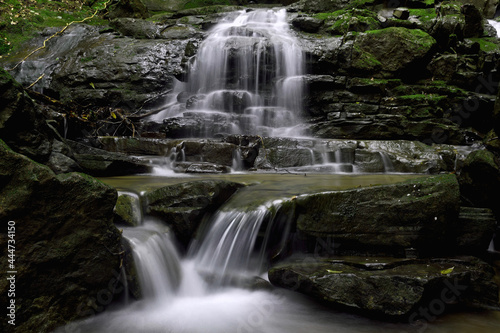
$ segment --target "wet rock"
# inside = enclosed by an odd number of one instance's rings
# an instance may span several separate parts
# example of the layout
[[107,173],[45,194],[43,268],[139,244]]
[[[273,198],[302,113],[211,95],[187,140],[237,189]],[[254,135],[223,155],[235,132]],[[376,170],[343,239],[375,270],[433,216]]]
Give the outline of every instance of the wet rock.
[[25,155],[42,163],[47,161],[52,151],[52,143],[54,139],[54,135],[45,122],[46,118],[25,92],[22,86],[12,78],[12,76],[2,69],[0,69],[0,137],[16,151]]
[[[196,29],[191,26],[179,25],[174,25],[176,26],[167,27],[161,30],[159,34],[159,38],[168,39],[186,39],[195,37],[199,38],[203,37],[200,31]],[[189,54],[193,55],[193,50],[186,52],[188,57],[188,53]],[[186,48],[190,47],[192,50],[192,46],[187,46]]]
[[142,209],[140,199],[137,195],[131,195],[127,193],[119,193],[119,195],[114,208],[114,223],[117,224],[133,227],[137,226],[142,223],[142,215],[141,213]]
[[437,18],[429,33],[438,41],[439,45],[448,45],[449,41],[450,35],[454,35],[459,40],[463,40],[463,35],[465,23],[464,15],[461,12],[461,3],[457,1],[444,1],[439,4],[436,7]]
[[229,173],[231,172],[231,168],[227,166],[218,164],[203,162],[177,162],[173,164],[173,170],[176,172],[187,173],[210,174],[214,174]]
[[[52,74],[53,78],[50,87],[59,93],[60,101],[74,101],[84,105],[120,107],[125,110],[135,110],[144,106],[154,107],[156,101],[161,99],[165,91],[172,88],[175,81],[175,76],[185,73],[184,62],[184,53],[186,46],[193,39],[178,40],[136,39],[129,37],[121,37],[111,33],[104,33],[86,38],[66,54],[53,53],[52,57],[61,59],[61,66],[56,67]],[[127,22],[133,19],[121,19],[116,22]],[[130,29],[129,24],[124,24],[124,29]]]
[[164,187],[146,193],[146,197],[148,204],[147,213],[148,213],[161,219],[170,226],[176,237],[182,244],[187,245],[192,238],[203,218],[207,214],[212,213],[220,207],[223,203],[227,201],[236,190],[244,185],[237,183],[225,181],[205,180],[183,183]]
[[130,157],[124,154],[108,152],[104,150],[91,147],[68,140],[68,144],[72,147],[75,152],[74,156],[80,167],[87,173],[94,176],[111,176],[126,175],[142,173],[146,173],[150,171],[150,165],[136,158]]
[[255,162],[255,167],[259,169],[282,168],[297,167],[316,164],[316,157],[311,149],[303,148],[294,148],[278,147],[267,149],[261,148],[258,156]]
[[365,258],[361,257],[349,260],[305,257],[302,261],[298,260],[288,263],[280,264],[269,271],[269,278],[272,284],[302,293],[341,308],[357,311],[370,316],[383,317],[404,317],[414,322],[423,315],[417,309],[427,309],[432,302],[440,301],[444,309],[451,310],[455,304],[470,305],[478,307],[498,306],[498,287],[492,280],[494,272],[491,266],[473,257],[436,259],[428,260],[396,260],[392,258]]
[[305,16],[302,17],[298,17],[292,20],[292,25],[296,28],[302,31],[310,33],[314,33],[318,31],[322,25],[324,21],[311,17]]
[[148,9],[145,5],[143,0],[120,0],[116,2],[109,6],[109,12],[108,16],[110,19],[121,18],[125,17],[128,18],[139,18],[144,19],[149,17]]
[[105,137],[99,137],[98,140],[104,150],[112,152],[122,153],[130,155],[155,155],[164,156],[174,147],[180,142],[177,141],[162,139],[138,137],[115,137],[107,136]]
[[414,248],[423,255],[435,255],[446,251],[450,233],[450,226],[458,220],[460,197],[458,183],[454,174],[419,178],[396,184],[299,196],[296,200],[297,228],[301,234],[312,239],[315,237],[330,238],[339,246],[337,251],[363,253],[363,251],[392,254],[403,253],[405,248]]
[[393,12],[393,16],[396,18],[403,20],[407,20],[409,18],[410,14],[408,9],[400,7],[401,8],[396,8]]
[[394,139],[417,140],[431,143],[464,144],[466,141],[465,133],[460,130],[458,126],[450,121],[431,120],[413,121],[409,121],[406,117],[399,115],[382,115],[364,116],[349,119],[341,117],[337,119],[330,118],[326,121],[319,121],[309,126],[309,130],[317,137],[326,138],[351,139],[365,139],[388,140]]
[[[102,311],[124,287],[119,283],[120,267],[121,235],[113,224],[113,209],[116,199],[116,191],[108,186],[87,175],[75,173],[56,175],[48,168],[12,151],[0,141],[0,216],[1,221],[14,221],[16,230],[16,323],[16,332],[51,331],[57,327],[70,321],[79,320]],[[6,295],[9,288],[9,282],[4,278],[0,283],[0,290]],[[0,264],[3,271],[10,271],[6,260]],[[2,307],[6,308],[8,299],[3,297],[0,302]],[[7,321],[2,321],[2,331],[8,331]]]
[[463,200],[468,205],[478,207],[488,207],[494,210],[496,217],[500,214],[497,200],[500,187],[500,171],[498,157],[493,153],[487,150],[476,150],[468,155],[458,179],[460,183],[460,188]]
[[471,4],[464,4],[461,8],[461,12],[464,16],[465,20],[464,30],[463,34],[465,38],[476,37],[480,37],[483,35],[484,27],[483,17],[479,10],[475,6]]
[[457,252],[481,256],[487,251],[496,229],[497,222],[491,210],[486,208],[465,207],[461,207],[460,210],[458,223],[455,228]]
[[139,39],[153,39],[158,37],[160,29],[158,25],[150,21],[139,19],[130,18],[118,18],[111,21],[110,24],[112,27],[125,36],[128,36]]
[[484,17],[490,19],[494,17],[497,10],[497,7],[499,3],[498,0],[461,0],[459,1],[465,5],[469,5],[471,4],[475,6]]

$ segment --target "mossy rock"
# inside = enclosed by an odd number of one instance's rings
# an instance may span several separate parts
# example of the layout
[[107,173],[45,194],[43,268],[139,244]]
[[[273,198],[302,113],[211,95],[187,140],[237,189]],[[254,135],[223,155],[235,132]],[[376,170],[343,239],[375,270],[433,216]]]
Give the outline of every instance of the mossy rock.
[[162,219],[169,225],[179,241],[186,246],[191,241],[193,236],[205,215],[214,212],[234,194],[243,184],[219,180],[200,180],[172,185],[160,188],[146,193],[146,197],[148,204],[147,213]]
[[377,13],[363,9],[344,9],[331,13],[319,13],[314,16],[317,19],[321,19],[325,21],[326,31],[334,35],[343,35],[350,31],[363,32],[369,30],[374,30],[380,28],[380,23],[377,18]]
[[397,73],[405,72],[415,77],[419,77],[425,70],[425,65],[433,51],[436,44],[436,40],[422,30],[397,27],[392,27],[384,29],[367,31],[359,34],[354,37],[352,57],[350,65],[355,69],[364,72],[374,73],[378,77],[390,77]]
[[420,253],[435,254],[446,248],[441,245],[448,242],[449,227],[458,218],[459,204],[459,187],[455,175],[441,175],[414,179],[391,185],[385,185],[341,191],[334,191],[300,196],[296,200],[297,229],[303,234],[314,237],[331,237],[345,251],[363,251],[363,249],[376,252],[402,253],[407,248],[416,248]]
[[[74,173],[55,175],[50,169],[8,149],[0,143],[0,220],[5,221],[14,221],[16,230],[23,231],[16,234],[16,267],[18,273],[16,277],[16,332],[52,331],[58,326],[73,320],[78,320],[103,310],[111,301],[115,293],[116,276],[120,274],[121,235],[112,223],[114,206],[116,199],[116,191],[93,178],[83,174]],[[98,302],[99,310],[92,308],[92,299],[106,292],[106,302]],[[0,284],[0,290],[6,295],[9,283],[4,279]],[[0,265],[3,271],[9,271],[5,260]],[[0,330],[9,331],[2,325],[7,325],[6,321],[0,324]],[[0,300],[1,307],[6,306],[7,298]]]
[[409,321],[424,320],[422,313],[418,313],[415,309],[427,309],[428,305],[443,298],[444,292],[449,292],[446,296],[456,304],[498,307],[498,286],[493,282],[494,270],[490,265],[473,257],[422,259],[415,260],[374,257],[351,257],[347,259],[309,257],[279,264],[269,271],[269,279],[272,284],[305,294],[322,302],[348,310],[356,310],[377,318],[398,317],[411,318]]

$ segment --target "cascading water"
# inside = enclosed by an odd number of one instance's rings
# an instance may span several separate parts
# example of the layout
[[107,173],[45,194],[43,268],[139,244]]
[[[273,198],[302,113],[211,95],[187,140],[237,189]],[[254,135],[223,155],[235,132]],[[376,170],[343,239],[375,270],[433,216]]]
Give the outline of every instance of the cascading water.
[[230,15],[215,26],[201,45],[189,68],[188,83],[179,83],[171,95],[171,99],[163,111],[152,117],[152,120],[161,121],[166,118],[183,116],[194,121],[198,124],[190,134],[194,137],[212,137],[217,134],[249,134],[271,136],[301,135],[296,127],[302,107],[303,85],[301,77],[304,73],[303,52],[290,31],[286,18],[286,11],[282,9],[277,11],[269,10],[244,11],[238,12],[236,17]]

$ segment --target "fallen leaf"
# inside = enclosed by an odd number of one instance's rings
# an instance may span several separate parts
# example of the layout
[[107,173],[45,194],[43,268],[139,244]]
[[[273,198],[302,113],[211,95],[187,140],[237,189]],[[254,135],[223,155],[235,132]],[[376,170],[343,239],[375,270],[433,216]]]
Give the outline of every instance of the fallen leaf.
[[454,269],[454,267],[451,267],[451,268],[443,270],[441,270],[441,274],[446,275],[451,273]]

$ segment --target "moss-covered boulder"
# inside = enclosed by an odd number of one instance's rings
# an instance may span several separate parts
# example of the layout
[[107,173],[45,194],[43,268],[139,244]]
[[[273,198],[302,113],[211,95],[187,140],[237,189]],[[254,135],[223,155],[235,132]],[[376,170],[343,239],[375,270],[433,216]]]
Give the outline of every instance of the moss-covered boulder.
[[169,225],[179,241],[186,246],[192,239],[204,216],[214,212],[236,192],[236,190],[245,185],[228,181],[212,180],[203,180],[201,181],[195,181],[168,186],[148,192],[145,196],[148,202],[147,213],[159,218]]
[[443,244],[450,243],[450,230],[458,218],[460,199],[459,187],[455,175],[450,174],[415,179],[400,183],[341,191],[326,192],[299,196],[296,200],[297,230],[313,241],[319,237],[332,239],[338,246],[338,251],[348,254],[352,251],[370,253],[404,254],[405,249],[414,248],[421,254],[436,255],[448,248]]
[[[12,151],[0,139],[0,220],[3,226],[1,241],[3,248],[7,250],[7,240],[12,239],[11,245],[15,245],[15,257],[10,267],[7,258],[0,263],[3,272],[15,271],[15,282],[16,332],[47,332],[62,324],[101,312],[123,288],[119,281],[120,271],[121,235],[113,224],[113,209],[116,199],[116,190],[87,175],[75,173],[56,175],[48,168]],[[6,296],[11,285],[8,280],[1,279],[0,290]],[[1,324],[4,333],[12,329],[4,319]],[[2,297],[0,303],[4,309],[8,306],[9,298]],[[7,235],[8,226],[15,227],[15,233]]]
[[330,13],[319,13],[314,16],[318,19],[323,19],[326,32],[328,32],[334,35],[343,35],[350,31],[363,32],[369,30],[375,30],[380,28],[380,23],[375,12],[369,10],[359,9],[345,9]]
[[492,281],[494,274],[493,267],[473,257],[432,259],[433,260],[396,260],[392,258],[369,258],[359,257],[346,260],[331,258],[307,257],[290,263],[280,264],[269,271],[269,279],[272,284],[305,294],[323,302],[345,309],[358,311],[364,314],[378,318],[397,317],[407,318],[414,325],[420,320],[424,320],[429,308],[434,309],[439,305],[439,313],[431,312],[436,315],[452,310],[456,304],[480,307],[498,306],[498,286]]
[[367,75],[372,75],[376,77],[390,77],[405,74],[409,78],[419,78],[425,70],[426,65],[433,53],[436,44],[436,40],[422,30],[416,29],[409,29],[397,27],[391,27],[385,29],[368,31],[353,36],[352,44],[347,43],[346,47],[352,51],[343,56],[347,55],[346,61],[344,65],[344,70],[353,71]]

